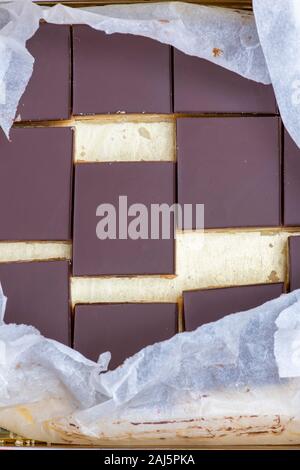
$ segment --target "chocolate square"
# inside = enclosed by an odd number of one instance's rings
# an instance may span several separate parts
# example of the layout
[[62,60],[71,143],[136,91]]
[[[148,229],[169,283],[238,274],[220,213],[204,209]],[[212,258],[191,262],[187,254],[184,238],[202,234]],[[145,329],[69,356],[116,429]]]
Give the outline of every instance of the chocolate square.
[[279,297],[284,291],[284,283],[276,283],[274,284],[269,284],[242,286],[234,287],[186,291],[183,294],[185,329],[191,331],[204,324],[216,321],[229,314],[245,311],[259,306],[268,301]]
[[290,291],[300,288],[300,236],[293,236],[288,238],[289,254],[289,275]]
[[123,112],[130,113],[171,113],[171,80],[170,61],[171,51],[170,47],[148,38],[126,34],[116,34],[108,35],[103,32],[94,30],[86,25],[73,26],[73,49],[74,53],[73,72],[74,77],[73,86],[73,113],[77,115],[84,114],[99,114]]
[[264,85],[242,77],[239,75],[209,61],[192,56],[187,55],[174,49],[174,112],[201,113],[277,113],[275,96],[271,85]]
[[300,150],[290,136],[287,131],[284,131],[284,161],[283,159],[284,171],[284,222],[284,226],[300,226]]
[[68,345],[70,344],[70,319],[69,296],[69,261],[40,261],[38,262],[22,262],[0,263],[0,281],[4,293],[8,298],[5,316],[5,323],[10,323],[25,324],[34,326],[45,336],[56,340]]
[[113,369],[119,365],[127,358],[133,355],[146,346],[168,339],[177,333],[177,304],[165,303],[119,303],[115,304],[76,305],[75,312],[74,347],[88,358],[97,361],[99,354],[108,351],[112,352],[112,357],[109,368]]
[[[178,172],[178,198],[180,204],[204,204],[204,223],[206,228],[255,227],[276,226],[281,224],[280,191],[281,186],[280,151],[280,136],[279,119],[275,117],[226,117],[222,118],[182,118],[177,120]],[[201,228],[193,221],[192,225],[186,228]]]
[[48,241],[53,240],[67,240],[71,238],[71,208],[72,196],[71,192],[72,180],[72,130],[68,128],[15,128],[11,130],[11,143],[7,140],[3,134],[0,135],[0,215],[1,219],[0,234],[0,241],[25,240],[29,241],[40,240]]
[[[122,238],[124,233],[120,233],[119,214],[119,196],[126,196],[128,209],[132,204],[141,203],[145,205],[149,215],[151,214],[151,204],[160,204],[165,203],[171,206],[175,199],[175,164],[168,162],[115,162],[113,163],[97,163],[77,164],[75,171],[74,241],[73,248],[73,274],[77,276],[108,275],[168,274],[174,274],[174,230],[172,225],[169,238],[163,239],[161,230],[157,239],[151,239],[150,218],[147,218],[148,229],[146,234],[148,238],[142,239]],[[96,215],[97,207],[103,203],[113,205],[116,216],[116,228],[115,239],[110,238],[102,239],[97,235],[96,230],[98,223],[105,220],[104,214],[100,217]],[[128,225],[135,217],[128,216]],[[126,226],[124,237],[129,233]]]
[[26,45],[29,51],[35,59],[32,76],[22,97],[19,104],[16,116],[21,118],[22,121],[58,120],[69,118],[71,109],[71,59],[70,26],[58,25],[42,23],[33,37],[29,39]]

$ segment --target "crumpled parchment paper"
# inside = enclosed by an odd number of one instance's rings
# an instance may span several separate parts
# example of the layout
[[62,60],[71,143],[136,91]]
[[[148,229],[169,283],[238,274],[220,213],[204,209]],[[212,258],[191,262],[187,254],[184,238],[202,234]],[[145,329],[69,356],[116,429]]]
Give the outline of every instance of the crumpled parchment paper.
[[299,147],[300,147],[300,56],[299,52],[300,38],[300,4],[299,0],[253,0],[253,6],[260,40],[266,60],[271,79],[282,118],[286,128]]
[[7,136],[15,118],[18,103],[25,90],[33,71],[33,67],[34,59],[25,47],[27,39],[34,35],[38,27],[41,16],[39,7],[28,0],[4,3],[0,2],[0,125]]
[[[41,336],[37,330],[30,326],[9,324],[0,324],[0,426],[29,438],[61,443],[105,444],[114,440],[119,442],[158,442],[161,437],[176,444],[187,438],[197,444],[236,443],[300,443],[300,373],[299,366],[300,344],[293,341],[300,331],[300,291],[295,291],[249,311],[230,315],[216,322],[204,325],[192,332],[181,333],[169,340],[146,347],[113,371],[105,372],[111,355],[103,353],[96,364],[74,350]],[[3,294],[0,294],[0,306],[3,301]]]

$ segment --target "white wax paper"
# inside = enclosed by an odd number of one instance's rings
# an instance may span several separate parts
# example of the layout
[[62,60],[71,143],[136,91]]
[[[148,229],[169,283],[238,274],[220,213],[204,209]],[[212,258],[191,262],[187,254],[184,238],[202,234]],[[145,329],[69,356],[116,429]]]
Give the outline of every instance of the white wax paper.
[[299,51],[300,43],[300,0],[253,0],[253,5],[259,36],[266,60],[282,118],[286,128],[299,147],[300,147],[300,55]]
[[[120,441],[129,436],[131,440],[156,439],[163,434],[176,443],[182,434],[198,443],[203,442],[213,435],[212,443],[243,442],[241,438],[250,426],[259,443],[274,443],[274,433],[278,443],[300,443],[300,392],[299,349],[294,356],[296,368],[291,375],[290,363],[292,358],[285,351],[295,332],[299,332],[300,291],[295,291],[249,311],[230,315],[216,322],[205,325],[192,332],[181,333],[169,340],[147,347],[129,359],[114,371],[105,372],[110,354],[104,353],[96,364],[75,351],[52,340],[46,339],[32,326],[8,324],[0,325],[0,425],[30,438],[55,442],[102,443],[113,440]],[[206,426],[204,435],[203,427],[194,424],[198,421]],[[262,428],[266,434],[261,441]],[[0,306],[4,295],[0,294]]]
[[25,47],[26,40],[32,36],[36,31],[39,25],[40,15],[40,8],[28,0],[24,0],[11,3],[0,3],[0,125],[7,136],[14,120],[19,100],[24,92],[32,74],[34,59]]
[[[217,7],[210,7],[180,2],[168,2],[166,3],[119,5],[113,5],[80,9],[64,7],[60,4],[45,11],[44,18],[47,22],[58,23],[87,24],[96,29],[102,30],[109,34],[116,32],[121,33],[127,33],[145,36],[173,46],[190,55],[202,57],[223,66],[244,76],[265,83],[271,83],[263,54],[260,46],[253,14],[245,11],[240,11]],[[217,49],[220,54],[215,54]]]
[[292,306],[281,313],[277,319],[276,322],[278,329],[275,334],[275,354],[279,370],[280,377],[300,377],[300,311]]

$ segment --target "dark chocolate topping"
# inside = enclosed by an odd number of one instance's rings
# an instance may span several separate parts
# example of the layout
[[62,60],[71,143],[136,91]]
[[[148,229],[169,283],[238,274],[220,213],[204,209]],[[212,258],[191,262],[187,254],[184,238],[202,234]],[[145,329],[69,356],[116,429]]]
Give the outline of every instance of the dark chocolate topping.
[[75,318],[74,347],[89,358],[96,361],[100,353],[111,351],[112,355],[112,359],[110,365],[110,370],[119,365],[128,357],[134,354],[144,347],[157,342],[162,341],[171,337],[177,332],[177,305],[169,303],[125,303],[118,304],[78,305],[75,309]]
[[70,343],[70,317],[69,294],[69,261],[43,261],[41,262],[24,262],[0,263],[0,280],[4,293],[8,299],[4,322],[9,323],[25,324],[34,326],[45,336],[69,345]]
[[74,72],[74,85],[73,108],[74,114],[97,114],[123,112],[130,113],[171,113],[171,82],[170,59],[170,47],[148,38],[126,34],[115,34],[109,35],[86,26],[73,26]]
[[278,297],[284,292],[284,283],[276,283],[274,284],[269,284],[242,286],[225,288],[207,289],[191,291],[186,291],[183,293],[184,305],[185,330],[190,331],[195,329],[203,324],[218,320],[226,315],[248,310],[256,307],[268,301]]

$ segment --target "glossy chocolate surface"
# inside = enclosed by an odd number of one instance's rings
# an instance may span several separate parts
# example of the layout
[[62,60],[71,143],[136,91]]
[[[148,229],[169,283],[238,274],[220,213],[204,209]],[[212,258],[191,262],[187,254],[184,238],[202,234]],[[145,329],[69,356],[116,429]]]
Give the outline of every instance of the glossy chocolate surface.
[[128,357],[134,354],[144,347],[157,342],[165,340],[173,336],[177,331],[177,304],[165,303],[125,303],[123,304],[113,304],[79,305],[75,307],[75,318],[74,347],[79,351],[92,360],[96,361],[100,353],[108,351],[112,352],[112,359],[109,368],[113,369],[119,365]]
[[183,292],[185,330],[190,331],[204,324],[216,321],[225,316],[232,313],[236,313],[254,308],[268,301],[278,297],[284,292],[284,283],[276,283],[274,284],[268,284],[244,286],[188,291]]
[[[280,138],[279,119],[275,117],[228,117],[226,118],[182,118],[177,120],[178,198],[180,204],[204,204],[204,222],[206,228],[255,227],[278,226],[281,222],[281,207],[280,199],[281,189]],[[196,228],[195,222],[191,228]]]
[[[73,248],[73,274],[77,276],[106,275],[168,274],[174,274],[174,244],[173,229],[170,233],[171,237],[163,240],[160,232],[160,239],[151,239],[150,222],[148,217],[148,239],[121,238],[119,219],[119,196],[127,196],[127,208],[134,204],[144,204],[150,216],[151,212],[151,204],[160,204],[165,203],[171,206],[175,201],[175,164],[168,162],[120,162],[116,163],[99,163],[77,164],[75,171],[74,243]],[[116,216],[116,226],[115,239],[99,239],[96,232],[96,226],[105,217],[98,217],[96,213],[97,207],[103,203],[114,205]],[[128,223],[126,227],[125,236],[129,234],[127,227],[135,217],[128,216]]]
[[13,128],[10,134],[11,141],[10,143],[2,133],[0,137],[0,215],[1,219],[0,232],[0,241],[13,241],[17,240],[30,241],[40,240],[44,241],[67,240],[71,238],[72,170],[72,130],[68,128]]
[[0,280],[4,293],[8,298],[5,316],[5,322],[10,323],[25,324],[34,326],[45,336],[69,345],[70,343],[70,318],[69,295],[69,261],[43,261],[41,262],[22,262],[0,263]]
[[171,113],[171,90],[170,47],[148,38],[126,34],[115,34],[109,35],[86,26],[80,25],[73,27],[74,78],[73,99],[73,113],[77,115],[84,114],[97,114],[122,112],[129,113]]
[[70,26],[58,25],[42,23],[33,37],[27,41],[27,46],[29,51],[35,60],[33,70],[33,74],[20,101],[16,115],[17,120],[28,121],[55,120],[69,119],[71,110],[71,59]]

